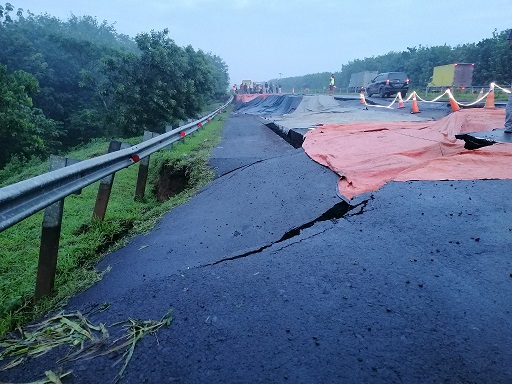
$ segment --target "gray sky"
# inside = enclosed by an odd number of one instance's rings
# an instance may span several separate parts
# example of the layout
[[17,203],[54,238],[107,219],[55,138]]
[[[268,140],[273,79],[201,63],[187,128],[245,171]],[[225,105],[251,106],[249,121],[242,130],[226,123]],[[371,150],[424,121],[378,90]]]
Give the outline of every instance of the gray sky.
[[191,45],[195,48],[221,56],[229,68],[230,82],[239,84],[244,79],[263,81],[273,78],[298,76],[312,73],[337,71],[349,61],[383,54],[416,46],[455,45],[478,41],[492,36],[493,29],[500,31],[512,28],[512,0],[388,0],[321,0],[118,0],[110,2],[105,0],[10,0],[12,6],[39,14],[45,12],[65,20],[72,14],[77,16],[90,15],[114,25],[118,32],[134,37],[137,33],[168,28],[172,39],[180,46]]

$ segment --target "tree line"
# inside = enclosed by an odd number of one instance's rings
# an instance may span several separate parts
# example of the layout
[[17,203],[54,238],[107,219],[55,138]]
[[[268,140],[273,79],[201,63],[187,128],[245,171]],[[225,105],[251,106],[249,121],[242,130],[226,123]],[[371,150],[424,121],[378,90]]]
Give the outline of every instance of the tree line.
[[35,15],[8,3],[0,7],[0,119],[0,169],[13,159],[20,160],[62,151],[99,137],[124,137],[141,135],[145,129],[162,133],[167,125],[199,115],[209,103],[225,100],[229,83],[228,69],[221,57],[195,49],[191,46],[180,47],[170,38],[168,30],[140,33],[134,38],[118,33],[112,25],[90,16],[77,17],[73,15],[65,21],[47,14]]
[[352,74],[365,71],[389,72],[394,71],[404,72],[409,76],[412,88],[424,88],[432,76],[434,67],[454,63],[474,63],[473,84],[477,86],[488,86],[491,82],[495,82],[499,85],[509,87],[512,77],[512,53],[509,48],[507,39],[508,31],[499,32],[495,29],[491,37],[484,39],[477,43],[469,43],[452,47],[446,45],[429,47],[425,46],[409,47],[404,51],[398,52],[390,52],[386,54],[362,59],[355,59],[341,66],[340,70],[333,72],[325,72],[281,79],[284,90],[289,90],[293,88],[297,91],[307,88],[317,90],[326,88],[328,84],[331,73],[335,75],[337,88],[347,89]]

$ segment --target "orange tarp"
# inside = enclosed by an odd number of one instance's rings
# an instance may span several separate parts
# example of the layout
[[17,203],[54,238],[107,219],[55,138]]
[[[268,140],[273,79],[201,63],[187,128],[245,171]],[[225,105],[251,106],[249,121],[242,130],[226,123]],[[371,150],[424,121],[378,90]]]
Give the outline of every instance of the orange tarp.
[[237,101],[241,101],[244,103],[246,103],[258,97],[260,97],[264,99],[269,95],[267,94],[237,94],[235,100]]
[[378,122],[325,125],[307,133],[303,145],[304,150],[314,160],[328,167],[341,176],[338,185],[340,194],[349,199],[361,193],[378,189],[389,181],[434,180],[512,179],[512,144],[503,143],[472,150],[464,150],[464,141],[455,138],[455,134],[487,131],[504,126],[505,111],[498,109],[472,109],[455,112],[438,121],[416,122]]

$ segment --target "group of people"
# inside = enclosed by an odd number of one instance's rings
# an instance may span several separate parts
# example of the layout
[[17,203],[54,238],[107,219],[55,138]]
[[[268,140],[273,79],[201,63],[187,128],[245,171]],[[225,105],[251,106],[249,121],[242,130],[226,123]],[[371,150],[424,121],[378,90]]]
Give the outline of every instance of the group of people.
[[282,85],[279,83],[274,86],[272,82],[268,83],[269,82],[265,82],[265,92],[268,93],[272,93],[281,94],[282,92]]
[[242,82],[239,87],[235,84],[233,85],[231,90],[233,94],[256,94],[271,93],[282,94],[282,85],[279,83],[274,85],[272,82],[265,82],[263,86],[263,84],[255,83],[251,83],[249,84]]
[[245,83],[241,83],[239,87],[239,89],[235,83],[232,88],[232,93],[235,94],[256,94],[263,93],[263,89],[261,85],[260,84],[256,84],[250,83],[252,84]]

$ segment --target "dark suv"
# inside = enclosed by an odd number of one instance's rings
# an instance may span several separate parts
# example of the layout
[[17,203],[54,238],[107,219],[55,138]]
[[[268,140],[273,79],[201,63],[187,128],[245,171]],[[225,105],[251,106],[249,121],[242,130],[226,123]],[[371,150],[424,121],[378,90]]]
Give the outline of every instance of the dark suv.
[[370,83],[367,87],[366,92],[369,98],[373,95],[378,93],[382,98],[401,92],[402,97],[405,97],[408,91],[409,85],[409,80],[404,72],[387,72],[378,74]]

